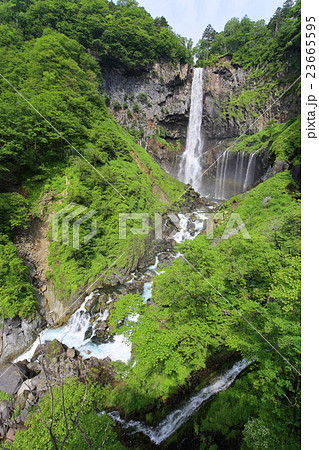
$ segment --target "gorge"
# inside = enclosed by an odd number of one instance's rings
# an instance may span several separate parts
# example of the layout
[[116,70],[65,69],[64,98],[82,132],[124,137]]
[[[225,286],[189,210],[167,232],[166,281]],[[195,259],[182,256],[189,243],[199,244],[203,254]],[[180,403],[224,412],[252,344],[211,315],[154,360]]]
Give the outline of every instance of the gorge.
[[[8,0],[0,4],[0,116],[1,120],[0,159],[0,447],[13,450],[162,448],[171,449],[299,449],[300,425],[300,73],[300,2],[285,2],[269,22],[232,18],[218,34],[209,26],[196,46],[174,32],[164,17],[154,18],[134,1],[34,0],[19,2]],[[78,221],[69,212],[74,208],[83,215]]]

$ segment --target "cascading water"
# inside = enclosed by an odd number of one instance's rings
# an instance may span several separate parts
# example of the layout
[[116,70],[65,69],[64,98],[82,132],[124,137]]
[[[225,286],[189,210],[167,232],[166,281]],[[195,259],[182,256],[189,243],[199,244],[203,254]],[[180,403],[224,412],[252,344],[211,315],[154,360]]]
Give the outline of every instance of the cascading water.
[[233,367],[219,376],[213,383],[207,386],[191,397],[189,401],[183,406],[174,410],[155,428],[144,425],[142,422],[136,421],[126,421],[120,417],[120,414],[116,411],[109,413],[110,417],[121,424],[125,428],[133,428],[136,432],[140,432],[149,437],[151,441],[158,445],[167,439],[179,429],[187,420],[191,416],[206,402],[214,395],[223,390],[226,390],[233,382],[236,378],[251,362],[244,360],[235,363]]
[[231,152],[230,150],[226,150],[217,158],[216,176],[214,197],[217,199],[224,200],[229,198],[234,195],[246,191],[248,187],[252,185],[258,178],[261,175],[260,170],[256,172],[257,156],[257,151],[253,152],[249,155],[245,152]]
[[249,157],[249,161],[248,163],[246,175],[243,187],[244,192],[252,183],[253,181],[254,170],[256,162],[255,156],[256,154],[256,152],[252,152]]
[[[94,357],[102,359],[108,356],[114,361],[119,360],[128,363],[132,356],[132,344],[126,341],[122,335],[115,335],[112,342],[104,344],[97,344],[92,341],[93,334],[90,338],[86,338],[86,332],[90,326],[94,329],[95,323],[106,321],[109,313],[108,308],[98,314],[93,323],[86,307],[87,303],[99,292],[92,292],[85,300],[81,306],[70,318],[66,324],[56,329],[47,329],[42,331],[37,339],[29,350],[18,358],[15,362],[27,359],[31,359],[38,345],[56,339],[70,347],[75,347],[84,358]],[[131,421],[127,422],[122,419],[117,411],[109,413],[110,417],[121,424],[126,428],[132,428],[137,432],[142,432],[158,445],[178,430],[202,405],[219,392],[228,388],[233,382],[241,371],[251,363],[243,360],[237,363],[230,369],[222,374],[210,384],[192,396],[184,405],[170,413],[156,428],[149,427],[140,422]],[[199,210],[191,216],[179,213],[180,229],[174,236],[176,243],[194,239],[203,229],[206,217],[205,211]],[[145,304],[152,296],[153,281],[146,281],[144,285],[142,294]],[[159,274],[158,268],[160,252],[156,257],[155,264],[148,267],[148,271]],[[139,318],[138,314],[128,317],[128,319],[137,322]],[[137,274],[132,274],[133,278],[128,283],[132,283]],[[110,294],[108,304],[113,302]],[[175,257],[181,256],[178,253]]]
[[[36,340],[28,350],[17,358],[15,362],[21,361],[25,359],[30,360],[32,357],[38,345],[56,339],[70,347],[76,348],[80,353],[83,358],[87,358],[94,357],[102,359],[108,357],[113,361],[120,360],[126,363],[131,359],[131,353],[132,347],[131,343],[126,341],[123,335],[114,335],[110,342],[97,344],[92,338],[94,338],[94,333],[88,338],[86,333],[90,326],[94,330],[96,324],[107,321],[109,313],[107,307],[103,313],[98,314],[93,323],[91,323],[91,317],[86,308],[87,302],[92,299],[93,295],[99,295],[99,292],[92,293],[87,296],[79,309],[71,316],[66,324],[56,329],[48,328],[42,331]],[[193,221],[194,229],[192,233],[188,230],[192,219],[187,215],[179,214],[180,224],[180,231],[176,232],[174,237],[176,242],[180,243],[185,240],[192,240],[201,232],[204,226],[205,215],[200,211],[194,213]],[[142,296],[145,303],[151,298],[153,283],[148,281],[144,285]],[[148,272],[158,273],[159,256],[157,254],[155,264],[148,267]],[[137,321],[139,315],[129,317],[130,320]],[[108,303],[112,303],[113,301],[110,295]]]
[[227,166],[229,154],[229,152],[227,149],[221,156],[218,160],[217,164],[216,177],[215,198],[220,199],[225,199],[226,197],[225,189],[226,185],[226,179],[228,166]]
[[201,184],[202,167],[200,159],[202,154],[203,146],[203,141],[201,132],[203,108],[203,68],[194,68],[194,77],[192,86],[191,101],[190,116],[187,134],[186,148],[181,160],[178,178],[186,184],[191,184],[195,190],[200,190]]

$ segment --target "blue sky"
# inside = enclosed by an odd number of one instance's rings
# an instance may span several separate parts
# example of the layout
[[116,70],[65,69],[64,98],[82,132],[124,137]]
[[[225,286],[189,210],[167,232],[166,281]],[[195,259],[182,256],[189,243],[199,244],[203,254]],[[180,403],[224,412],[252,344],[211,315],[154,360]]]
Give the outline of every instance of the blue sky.
[[282,6],[284,0],[138,0],[139,4],[145,8],[153,17],[164,15],[176,33],[193,39],[195,44],[200,39],[205,28],[209,23],[218,31],[222,31],[226,22],[233,17],[238,17],[241,19],[246,13],[250,19],[255,20],[264,19],[268,21],[276,10],[278,6]]

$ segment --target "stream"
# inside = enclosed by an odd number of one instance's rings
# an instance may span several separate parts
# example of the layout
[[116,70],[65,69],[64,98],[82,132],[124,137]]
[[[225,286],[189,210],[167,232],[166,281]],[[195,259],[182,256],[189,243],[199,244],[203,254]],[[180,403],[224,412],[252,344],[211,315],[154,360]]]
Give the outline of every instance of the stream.
[[[119,360],[127,364],[132,357],[132,352],[131,343],[126,341],[122,335],[114,335],[111,341],[99,344],[94,341],[95,333],[86,339],[87,332],[89,328],[95,329],[95,326],[100,322],[105,322],[109,315],[109,309],[107,308],[102,312],[98,313],[93,322],[90,312],[86,308],[87,303],[95,296],[99,296],[102,294],[97,290],[86,296],[82,304],[69,319],[66,324],[57,328],[47,328],[40,333],[38,337],[29,349],[18,357],[15,362],[21,361],[26,359],[30,361],[39,345],[56,339],[69,347],[74,347],[84,359],[94,357],[101,359],[108,357],[113,361]],[[202,232],[204,226],[205,214],[204,210],[198,210],[190,217],[183,214],[178,214],[180,221],[180,230],[175,233],[174,238],[175,242],[180,243],[187,240],[192,240]],[[145,273],[133,274],[133,278],[126,283],[133,283],[139,276],[141,280],[148,279],[143,283],[142,296],[145,303],[152,297],[153,282],[149,279],[160,273],[158,270],[160,256],[164,252],[159,252],[155,257],[155,263],[147,268]],[[180,254],[169,254],[170,261],[176,259]],[[115,301],[111,292],[107,304],[111,304]],[[132,320],[138,320],[137,316]]]
[[222,373],[210,384],[191,397],[184,405],[174,410],[169,414],[159,423],[157,427],[150,427],[138,421],[126,421],[122,419],[117,411],[109,413],[109,416],[114,420],[120,423],[125,429],[132,428],[134,433],[140,432],[149,437],[152,442],[158,445],[169,438],[173,434],[205,403],[211,398],[222,390],[226,390],[234,381],[239,374],[252,363],[246,360],[242,360],[234,364],[232,368]]
[[[96,290],[86,297],[83,303],[64,325],[58,328],[48,328],[42,331],[30,348],[14,361],[31,360],[38,345],[56,339],[69,347],[74,347],[84,359],[95,357],[99,359],[109,358],[113,361],[120,361],[127,363],[133,360],[132,345],[120,334],[102,339],[96,334],[101,324],[107,331],[107,321],[110,309],[119,297],[119,290],[115,288],[106,294],[102,290]],[[196,393],[183,405],[178,407],[164,418],[155,428],[136,421],[124,421],[116,410],[108,414],[125,428],[132,428],[134,433],[140,432],[149,437],[157,446],[177,431],[202,405],[219,392],[228,388],[236,378],[251,362],[243,360],[236,363],[232,367],[218,376],[207,386]],[[193,185],[200,192],[202,170],[200,160],[203,147],[203,142],[201,129],[202,119],[203,98],[202,89],[203,82],[201,69],[196,68],[193,82],[191,107],[186,149],[181,160],[180,171],[179,175],[182,180]],[[182,254],[169,251],[155,254],[155,263],[149,266],[146,270],[131,274],[132,279],[125,279],[125,286],[121,286],[121,295],[125,295],[132,287],[141,293],[146,304],[152,296],[153,282],[154,275],[161,273],[159,267],[162,258],[166,264],[177,258]],[[215,206],[208,206],[189,215],[179,214],[179,230],[175,232],[174,239],[177,244],[188,240],[192,240],[203,231],[207,212]],[[226,179],[229,155],[226,151],[217,168],[217,193],[216,198],[226,198]],[[244,171],[244,156],[237,157],[235,172],[240,183],[244,183],[245,187],[251,183],[250,169],[254,167],[254,153],[249,158],[247,172]],[[101,304],[102,310],[96,311],[91,305],[95,302]],[[127,318],[137,322],[140,316],[134,315]],[[104,298],[103,302],[99,302],[99,297],[103,294]]]
[[[93,341],[94,331],[90,338],[85,337],[89,327],[94,328],[95,323],[107,320],[110,311],[107,307],[104,312],[99,312],[93,323],[90,313],[85,305],[95,296],[101,296],[100,292],[96,290],[86,297],[79,309],[70,317],[66,324],[58,328],[48,328],[42,331],[36,340],[28,350],[14,361],[31,360],[38,345],[56,339],[69,347],[73,347],[78,350],[84,359],[95,357],[101,359],[108,357],[113,361],[119,360],[126,363],[133,359],[131,343],[126,341],[122,335],[115,335],[111,342],[99,344]],[[207,386],[196,393],[183,405],[178,407],[169,414],[155,427],[148,426],[138,421],[125,421],[116,410],[108,414],[111,418],[122,425],[126,429],[132,429],[133,434],[140,432],[147,436],[154,444],[158,445],[170,437],[205,403],[220,391],[228,388],[236,378],[251,362],[243,360],[236,363],[229,369],[219,375]],[[199,209],[191,217],[179,213],[180,225],[180,230],[175,233],[174,238],[177,243],[193,239],[203,231],[205,216],[205,211]],[[142,288],[142,294],[145,303],[151,298],[153,285],[152,277],[163,272],[159,270],[160,257],[164,252],[159,252],[155,258],[155,263],[147,268],[145,272],[130,274],[134,276],[126,283],[133,283],[139,275],[142,280],[146,278]],[[179,257],[180,253],[169,254],[171,261]],[[139,315],[129,316],[130,320],[138,321]],[[110,293],[107,305],[115,302]]]

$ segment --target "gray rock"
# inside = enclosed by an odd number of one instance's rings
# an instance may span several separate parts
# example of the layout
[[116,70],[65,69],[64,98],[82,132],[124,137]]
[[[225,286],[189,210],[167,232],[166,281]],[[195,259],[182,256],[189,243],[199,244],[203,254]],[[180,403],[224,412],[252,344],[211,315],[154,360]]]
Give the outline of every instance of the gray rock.
[[25,391],[30,391],[34,389],[33,383],[32,380],[27,380],[23,382],[19,389],[17,393],[18,396],[22,395],[24,392]]
[[272,198],[271,196],[267,196],[269,197],[265,197],[263,200],[263,205],[266,206],[267,206],[269,202]]
[[40,331],[44,328],[45,322],[43,318],[38,315],[34,320],[22,320],[18,317],[9,319],[5,319],[0,327],[0,362],[12,360],[26,350],[34,341]]
[[7,431],[6,435],[6,439],[9,441],[13,442],[15,437],[16,430],[12,428],[11,428]]
[[7,400],[3,400],[0,405],[0,415],[2,415],[2,411],[7,407],[9,406],[9,402]]
[[2,410],[1,415],[1,417],[3,421],[4,421],[8,420],[11,416],[11,409],[7,406]]
[[66,353],[68,358],[73,359],[75,358],[76,354],[76,350],[73,348],[68,348]]
[[10,395],[16,394],[26,377],[27,370],[25,366],[21,364],[17,363],[18,364],[0,364],[0,389]]
[[7,426],[0,422],[0,438],[4,438],[6,435],[8,428]]

